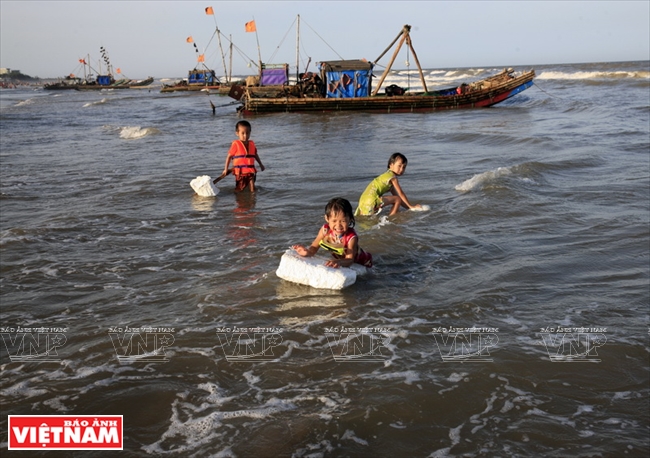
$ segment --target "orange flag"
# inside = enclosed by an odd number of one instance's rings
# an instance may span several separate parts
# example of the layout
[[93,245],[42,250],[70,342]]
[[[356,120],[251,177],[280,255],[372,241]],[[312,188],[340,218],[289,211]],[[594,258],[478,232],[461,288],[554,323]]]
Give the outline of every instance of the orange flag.
[[206,7],[205,10],[206,14],[209,15],[214,15],[213,9],[210,5],[210,7]]
[[256,25],[254,19],[253,21],[247,22],[245,25],[245,31],[248,32],[256,32]]
[[200,54],[198,57],[197,61],[200,62],[204,62],[204,54]]
[[117,74],[120,74],[121,73],[121,69],[119,68],[117,68],[116,71]]
[[187,43],[193,43],[193,39],[192,36],[189,36],[186,40]]
[[84,59],[79,59],[79,62],[85,65],[86,63]]

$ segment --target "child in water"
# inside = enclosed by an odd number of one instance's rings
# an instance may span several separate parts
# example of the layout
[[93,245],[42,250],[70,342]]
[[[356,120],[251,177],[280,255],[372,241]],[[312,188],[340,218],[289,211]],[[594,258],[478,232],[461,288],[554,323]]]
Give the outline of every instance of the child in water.
[[[223,172],[215,181],[215,183],[230,173],[234,172],[236,183],[235,191],[241,191],[247,187],[253,192],[255,191],[255,183],[257,171],[255,167],[255,160],[259,163],[261,170],[264,172],[265,168],[258,155],[255,143],[250,139],[251,131],[251,124],[247,121],[243,120],[236,123],[235,133],[238,139],[233,141],[227,156]],[[233,169],[229,170],[231,160],[233,164]]]
[[326,223],[322,226],[312,244],[307,248],[302,245],[293,245],[292,248],[301,256],[312,257],[322,247],[332,252],[334,259],[326,261],[325,265],[329,267],[350,267],[354,262],[372,268],[372,255],[359,248],[358,237],[353,227],[355,222],[351,205],[349,201],[343,198],[334,198],[329,201],[325,209],[325,217]]
[[[403,175],[407,165],[407,160],[405,156],[400,153],[395,153],[389,158],[387,171],[373,180],[367,187],[361,196],[359,202],[355,215],[367,216],[376,214],[386,205],[393,205],[389,216],[396,214],[401,206],[409,209],[413,208],[422,209],[420,205],[411,205],[400,185],[397,177]],[[382,196],[390,191],[392,196]]]

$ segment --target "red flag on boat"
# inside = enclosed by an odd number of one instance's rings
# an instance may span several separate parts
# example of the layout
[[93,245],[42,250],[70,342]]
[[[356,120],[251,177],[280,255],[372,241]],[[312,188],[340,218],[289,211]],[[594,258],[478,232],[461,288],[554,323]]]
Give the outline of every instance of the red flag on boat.
[[198,57],[197,61],[200,62],[204,62],[204,54],[200,54]]
[[119,68],[117,68],[116,71],[117,74],[120,74],[121,73],[121,69]]
[[187,37],[186,42],[189,43],[193,43],[193,39],[192,36],[188,36],[190,37]]
[[214,15],[213,9],[210,5],[210,7],[206,7],[205,10],[206,14],[209,15]]
[[245,25],[245,31],[248,32],[256,32],[256,25],[254,19],[253,21],[247,22]]
[[86,63],[84,59],[79,59],[79,62],[85,65],[86,65]]

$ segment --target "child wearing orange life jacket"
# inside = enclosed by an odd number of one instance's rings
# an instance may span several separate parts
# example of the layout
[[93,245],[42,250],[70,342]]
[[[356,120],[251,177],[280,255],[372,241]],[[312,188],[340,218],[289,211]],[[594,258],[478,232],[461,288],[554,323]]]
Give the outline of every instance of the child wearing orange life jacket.
[[[236,181],[235,191],[241,191],[247,187],[253,192],[255,191],[255,183],[257,171],[255,167],[255,160],[259,163],[261,170],[266,170],[259,157],[255,143],[250,139],[251,131],[251,126],[248,121],[242,120],[236,124],[235,132],[238,139],[233,141],[229,150],[222,175],[217,180],[223,178],[230,172],[234,173]],[[233,166],[232,170],[228,170],[232,161]]]
[[354,262],[372,268],[372,255],[362,250],[359,246],[357,233],[353,228],[355,222],[352,207],[349,201],[343,198],[334,198],[329,201],[325,209],[325,217],[326,223],[322,226],[312,244],[307,248],[302,245],[293,245],[292,247],[300,256],[311,257],[322,247],[330,251],[334,259],[326,261],[325,266],[337,268],[342,267],[350,267]]

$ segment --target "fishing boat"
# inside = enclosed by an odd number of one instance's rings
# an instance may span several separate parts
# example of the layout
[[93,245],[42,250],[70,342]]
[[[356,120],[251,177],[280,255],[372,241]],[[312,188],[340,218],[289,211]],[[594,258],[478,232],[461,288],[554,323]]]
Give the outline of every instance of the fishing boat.
[[[163,93],[185,91],[208,91],[213,90],[217,91],[222,84],[216,75],[215,71],[207,67],[205,63],[205,50],[201,53],[192,36],[188,36],[186,42],[191,44],[196,52],[197,64],[193,69],[189,70],[187,78],[181,80],[173,84],[163,84],[161,91]],[[214,17],[215,27],[215,31],[207,46],[209,46],[215,36],[217,37],[225,71],[226,70],[225,59],[221,42],[221,33],[217,24],[216,18],[212,7],[205,7],[205,14]],[[230,80],[229,75],[225,74],[225,79],[226,85]]]
[[[302,74],[299,73],[300,59],[299,53],[300,45],[300,24],[301,18],[298,14],[295,21],[296,29],[296,72],[294,84],[291,82],[289,77],[290,67],[288,63],[276,64],[263,63],[257,33],[257,28],[254,21],[247,23],[247,31],[254,31],[256,35],[256,39],[258,43],[258,63],[250,61],[251,64],[255,64],[259,69],[259,74],[255,76],[248,76],[246,80],[239,83],[232,83],[221,88],[219,92],[222,95],[227,95],[239,101],[244,94],[243,88],[246,88],[246,93],[253,97],[261,97],[272,98],[283,97],[288,94],[293,90],[295,83],[300,83]],[[309,58],[305,71],[309,66],[312,58]]]
[[143,80],[132,80],[127,78],[116,80],[110,75],[100,75],[93,81],[84,80],[75,88],[78,90],[91,90],[114,89],[125,89],[146,87],[152,84],[154,80],[153,76]]
[[164,93],[168,92],[189,91],[214,90],[218,90],[221,84],[214,71],[206,67],[202,69],[194,68],[188,72],[188,77],[180,81],[170,85],[164,84],[160,91]]
[[82,79],[71,74],[55,82],[47,83],[42,87],[47,90],[71,90],[77,89],[78,85],[81,85]]
[[[229,95],[242,103],[238,110],[245,115],[279,112],[372,111],[392,113],[397,112],[423,112],[456,109],[487,107],[497,104],[519,93],[532,86],[535,73],[533,69],[517,73],[512,68],[508,68],[488,78],[439,90],[429,91],[411,41],[410,35],[411,25],[404,25],[400,33],[384,52],[373,62],[362,60],[347,60],[320,62],[320,73],[305,76],[293,87],[289,88],[279,97],[266,97],[244,87],[233,87]],[[387,86],[383,94],[379,94],[382,84],[389,73],[393,63],[404,43],[408,46],[417,65],[422,86],[424,90],[420,92],[411,92],[395,85]],[[376,87],[372,85],[372,71],[375,65],[393,46],[399,39],[400,41]]]
[[[85,90],[119,89],[140,88],[151,85],[154,80],[153,76],[143,80],[132,80],[128,78],[124,78],[117,80],[113,77],[113,68],[105,48],[100,47],[100,51],[103,59],[106,65],[106,72],[102,73],[101,60],[99,64],[99,71],[96,71],[90,64],[90,56],[79,59],[79,63],[83,68],[84,78],[78,77],[73,73],[54,83],[44,84],[44,89],[49,90],[62,90],[66,89]],[[121,70],[117,68],[114,73],[121,74]],[[93,72],[98,75],[94,78]]]

